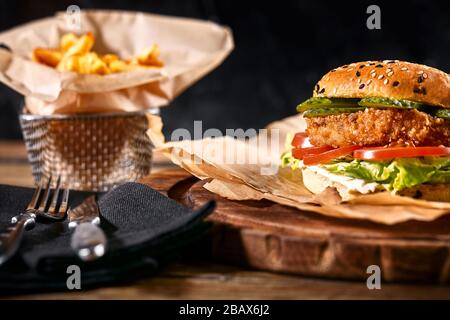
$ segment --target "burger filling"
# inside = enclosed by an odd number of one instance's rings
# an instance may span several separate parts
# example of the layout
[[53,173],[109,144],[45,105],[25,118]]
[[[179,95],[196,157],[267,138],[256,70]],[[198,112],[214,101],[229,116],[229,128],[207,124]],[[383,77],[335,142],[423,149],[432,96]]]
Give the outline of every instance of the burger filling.
[[349,145],[370,146],[433,146],[446,145],[450,146],[450,133],[449,120],[432,116],[428,114],[415,109],[409,110],[365,108],[365,110],[349,113],[344,113],[312,117],[306,117],[307,126],[307,133],[310,138],[311,143],[316,146],[326,146],[341,147]]
[[325,170],[331,174],[340,175],[363,180],[369,183],[376,183],[380,189],[385,189],[393,193],[422,184],[431,184],[450,183],[450,147],[450,131],[449,127],[450,115],[447,109],[442,109],[411,101],[373,97],[361,99],[344,99],[312,98],[299,105],[297,109],[304,114],[308,126],[306,132],[296,134],[291,141],[291,149],[282,155],[282,165],[294,168],[308,166]]

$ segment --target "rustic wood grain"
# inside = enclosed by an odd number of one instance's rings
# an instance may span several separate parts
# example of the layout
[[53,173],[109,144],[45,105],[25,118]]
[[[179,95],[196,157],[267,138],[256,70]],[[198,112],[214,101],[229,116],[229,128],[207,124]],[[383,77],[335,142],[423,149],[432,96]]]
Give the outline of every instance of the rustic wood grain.
[[362,220],[340,219],[302,211],[268,201],[230,201],[208,191],[201,186],[205,183],[188,176],[182,170],[172,170],[157,173],[143,181],[160,191],[166,192],[168,196],[194,208],[199,207],[212,198],[217,201],[217,207],[210,219],[219,224],[212,236],[212,255],[218,261],[236,264],[266,270],[329,278],[350,279],[367,279],[367,266],[376,265],[381,266],[383,281],[406,281],[448,283],[450,270],[449,252],[450,248],[450,216],[445,216],[432,222],[411,221],[391,226],[384,225]]
[[450,287],[444,286],[398,284],[382,284],[381,290],[368,290],[364,281],[347,281],[327,280],[249,270],[230,266],[215,264],[208,262],[188,261],[186,262],[172,265],[167,268],[156,277],[145,279],[129,285],[118,287],[108,287],[87,291],[25,295],[11,298],[30,299],[172,299],[312,299],[440,299],[450,298]]

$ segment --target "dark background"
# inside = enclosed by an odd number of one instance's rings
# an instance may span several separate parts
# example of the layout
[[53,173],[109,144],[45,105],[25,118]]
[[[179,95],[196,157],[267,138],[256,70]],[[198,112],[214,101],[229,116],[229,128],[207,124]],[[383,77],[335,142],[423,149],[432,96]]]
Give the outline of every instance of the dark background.
[[[330,69],[350,62],[373,59],[397,59],[426,64],[448,72],[450,68],[450,12],[445,1],[365,1],[355,2],[333,1],[231,1],[209,0],[177,1],[173,0],[145,1],[116,0],[112,1],[35,1],[30,0],[10,1],[0,0],[0,32],[28,21],[51,15],[56,11],[65,10],[70,4],[76,4],[82,8],[108,8],[140,11],[210,20],[230,26],[233,31],[236,48],[223,64],[175,100],[169,108],[163,110],[166,136],[175,128],[182,127],[192,130],[194,120],[203,120],[203,128],[260,128],[269,122],[295,113],[295,105],[310,96],[313,86],[320,76]],[[0,84],[0,139],[21,139],[17,117],[22,97]],[[366,26],[366,7],[374,3],[381,7],[381,30],[369,30]]]

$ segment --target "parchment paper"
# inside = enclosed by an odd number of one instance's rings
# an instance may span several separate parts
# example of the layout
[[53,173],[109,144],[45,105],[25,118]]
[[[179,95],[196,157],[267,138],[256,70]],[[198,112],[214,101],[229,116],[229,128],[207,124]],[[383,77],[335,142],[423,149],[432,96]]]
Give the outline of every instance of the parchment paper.
[[80,74],[69,72],[60,72],[47,66],[31,61],[31,53],[35,47],[58,47],[61,35],[72,31],[67,24],[63,13],[20,26],[0,34],[0,43],[4,44],[12,50],[0,49],[0,81],[4,83],[25,96],[27,107],[31,113],[44,115],[74,113],[121,111],[135,111],[164,106],[191,85],[220,64],[233,49],[232,35],[229,29],[210,22],[133,12],[90,10],[81,10],[81,34],[92,31],[95,37],[94,51],[100,53],[116,53],[122,58],[128,58],[141,52],[156,42],[161,48],[160,58],[164,63],[164,67],[105,75]]
[[[280,153],[284,148],[285,138],[288,132],[294,132],[304,131],[306,124],[300,116],[295,116],[270,124],[267,128],[279,136],[279,145],[275,146],[271,144],[258,143],[258,138],[252,139],[248,141],[236,140],[230,137],[208,138],[201,140],[186,140],[177,142],[157,143],[158,149],[170,158],[173,162],[201,179],[213,179],[203,186],[210,191],[232,200],[266,199],[302,210],[310,211],[329,216],[341,218],[364,219],[384,224],[393,224],[411,220],[430,221],[450,212],[450,203],[428,201],[393,195],[387,192],[381,192],[373,194],[357,196],[349,201],[343,202],[336,190],[328,189],[322,194],[314,195],[305,188],[302,181],[301,171],[288,168],[280,168],[275,174],[268,174],[262,169],[274,166],[278,168],[280,161]],[[223,160],[226,155],[230,156],[246,154],[257,154],[257,163],[230,163]]]

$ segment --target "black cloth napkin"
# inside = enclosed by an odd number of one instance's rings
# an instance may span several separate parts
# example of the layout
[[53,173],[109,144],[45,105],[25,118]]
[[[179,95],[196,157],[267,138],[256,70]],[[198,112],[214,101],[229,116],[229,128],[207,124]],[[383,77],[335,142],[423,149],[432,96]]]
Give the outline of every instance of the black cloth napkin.
[[[198,211],[192,211],[143,184],[135,183],[126,183],[99,197],[98,201],[101,217],[101,226],[108,238],[108,247],[106,255],[99,260],[85,263],[79,259],[70,248],[70,239],[73,231],[68,229],[68,222],[48,222],[40,219],[35,228],[26,232],[18,254],[0,268],[0,293],[5,294],[50,290],[67,290],[66,282],[69,275],[66,268],[70,265],[80,266],[82,289],[108,284],[122,283],[155,273],[162,264],[178,256],[184,247],[201,237],[210,225],[202,220],[214,210],[214,203],[210,202]],[[32,195],[34,189],[0,185],[0,229],[4,230],[9,224],[12,216],[24,210]],[[81,192],[71,192],[69,204],[74,207],[81,203],[89,194]]]

